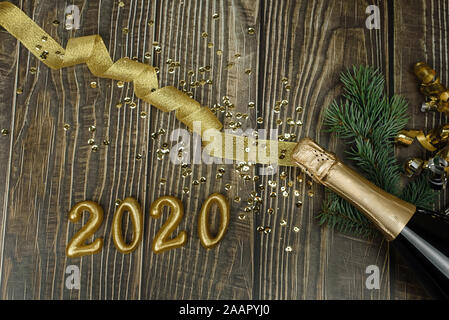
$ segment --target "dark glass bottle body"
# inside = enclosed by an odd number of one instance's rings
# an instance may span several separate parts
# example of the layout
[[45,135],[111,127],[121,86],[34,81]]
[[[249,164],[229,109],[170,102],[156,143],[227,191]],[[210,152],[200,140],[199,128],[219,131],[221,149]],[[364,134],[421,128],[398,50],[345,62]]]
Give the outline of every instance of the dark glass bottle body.
[[391,243],[408,264],[414,269],[417,276],[421,281],[423,285],[431,296],[437,299],[449,299],[449,216],[444,215],[436,212],[418,208],[410,220],[397,237]]

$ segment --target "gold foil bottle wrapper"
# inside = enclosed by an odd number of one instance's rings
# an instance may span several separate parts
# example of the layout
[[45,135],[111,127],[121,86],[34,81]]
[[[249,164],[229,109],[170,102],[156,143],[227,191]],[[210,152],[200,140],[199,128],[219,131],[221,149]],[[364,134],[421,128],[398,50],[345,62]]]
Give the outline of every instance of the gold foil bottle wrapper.
[[293,153],[293,158],[300,167],[313,179],[327,187],[351,203],[374,223],[389,241],[394,240],[411,218],[416,210],[415,206],[400,199],[386,192],[372,183],[349,167],[338,160],[334,154],[326,151],[312,140],[308,138],[303,138],[297,145]]

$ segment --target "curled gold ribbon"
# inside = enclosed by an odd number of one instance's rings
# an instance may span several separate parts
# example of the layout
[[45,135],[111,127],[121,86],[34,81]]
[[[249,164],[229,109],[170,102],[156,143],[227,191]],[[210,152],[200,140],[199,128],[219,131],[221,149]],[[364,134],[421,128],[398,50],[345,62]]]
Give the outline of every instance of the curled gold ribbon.
[[[211,156],[240,161],[249,161],[262,164],[276,164],[284,166],[297,166],[291,157],[296,144],[292,142],[276,141],[277,152],[271,152],[270,147],[274,141],[264,140],[256,140],[249,137],[235,135],[219,132],[223,127],[221,123],[209,108],[203,107],[196,101],[174,87],[170,86],[159,88],[156,71],[153,67],[127,58],[122,58],[113,62],[103,41],[99,35],[87,36],[69,39],[65,50],[19,8],[8,2],[0,2],[0,24],[17,39],[34,55],[43,63],[53,69],[58,69],[84,63],[95,76],[134,83],[134,90],[137,97],[163,111],[168,112],[174,111],[177,119],[183,123],[191,130],[195,130],[193,123],[197,121],[201,123],[200,135],[203,139],[203,144]],[[218,131],[218,140],[206,141],[204,137],[205,130]],[[245,150],[245,152],[235,152],[239,150]],[[231,143],[222,143],[226,141]]]
[[400,142],[407,145],[410,145],[413,141],[416,138],[423,148],[424,148],[429,151],[433,152],[437,150],[437,148],[430,142],[431,136],[431,134],[427,135],[421,130],[401,130],[398,135],[396,139],[396,141]]

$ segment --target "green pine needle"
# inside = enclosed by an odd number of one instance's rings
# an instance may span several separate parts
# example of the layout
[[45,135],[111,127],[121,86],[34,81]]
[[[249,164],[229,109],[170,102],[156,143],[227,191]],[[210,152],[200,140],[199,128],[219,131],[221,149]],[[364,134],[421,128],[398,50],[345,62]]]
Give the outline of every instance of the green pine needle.
[[[408,183],[405,188],[401,189],[401,175],[402,169],[394,155],[394,139],[400,130],[404,128],[408,121],[407,109],[408,105],[404,98],[395,95],[390,99],[385,97],[384,88],[384,79],[379,71],[369,67],[362,66],[356,67],[341,74],[341,80],[344,85],[344,90],[341,101],[334,101],[326,110],[324,116],[324,123],[327,132],[334,133],[351,147],[345,151],[347,158],[353,161],[356,166],[366,178],[384,190],[420,207],[430,208],[435,199],[436,194],[429,186],[426,176],[422,175]],[[376,231],[368,219],[354,207],[345,200],[334,193],[328,191],[322,211],[318,217],[320,224],[325,224],[341,232],[366,237],[374,235]]]

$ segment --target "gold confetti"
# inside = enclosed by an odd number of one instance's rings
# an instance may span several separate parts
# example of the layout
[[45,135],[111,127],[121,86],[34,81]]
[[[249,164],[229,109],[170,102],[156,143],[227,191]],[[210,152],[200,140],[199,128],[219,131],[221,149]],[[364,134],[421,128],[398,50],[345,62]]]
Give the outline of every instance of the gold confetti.
[[219,14],[218,13],[214,13],[212,17],[214,19],[218,19],[219,18]]
[[255,34],[255,29],[250,27],[249,29],[248,27],[248,34],[253,35]]
[[202,32],[201,35],[202,38],[207,38],[208,37],[208,33],[206,32]]
[[96,131],[96,127],[93,125],[91,126],[90,126],[88,130],[91,132],[95,132]]
[[55,20],[51,23],[55,26],[57,26],[61,23],[57,20]]
[[163,178],[161,178],[159,183],[161,184],[159,185],[165,185],[167,181],[167,179]]
[[122,1],[121,0],[118,4],[119,7],[124,7],[125,5],[126,4]]
[[103,141],[103,145],[107,146],[108,144],[109,146],[109,142],[110,143],[108,139],[104,139]]
[[5,129],[2,129],[1,132],[2,135],[5,136],[9,134],[9,130]]
[[136,104],[134,101],[132,102],[130,102],[129,105],[130,109],[135,109],[137,105]]
[[115,206],[119,206],[121,204],[122,200],[121,199],[117,199],[115,202]]
[[114,106],[117,106],[115,107],[119,109],[122,108],[123,104],[122,103],[118,103]]
[[239,216],[238,216],[240,220],[245,220],[246,216],[245,214],[239,214]]
[[295,207],[299,207],[297,208],[302,207],[302,201],[297,201],[295,205],[297,206]]
[[124,34],[128,34],[129,33],[129,29],[126,27],[122,28],[123,35]]
[[149,52],[145,52],[144,57],[146,59],[150,59],[151,57],[151,53]]
[[283,226],[287,225],[287,223],[285,219],[282,219],[280,223],[281,226]]
[[214,44],[211,42],[210,41],[207,45],[208,48],[213,48]]
[[154,21],[153,20],[149,20],[148,23],[149,26],[153,26],[154,25]]
[[42,42],[46,42],[48,39],[48,37],[46,36],[42,36],[41,38]]
[[31,74],[35,74],[37,72],[37,68],[35,67],[30,67],[29,71],[30,71]]
[[138,153],[136,156],[136,160],[141,160],[142,158],[142,154]]
[[262,117],[259,117],[256,119],[257,123],[262,124],[264,121]]
[[97,82],[93,81],[90,83],[90,87],[93,88],[97,88]]
[[95,144],[95,140],[91,138],[91,139],[88,140],[88,144],[90,145],[94,145]]
[[235,202],[240,202],[241,200],[242,199],[238,196],[237,195],[234,199]]
[[92,145],[91,149],[93,152],[97,152],[98,150],[98,146],[96,145]]
[[287,246],[285,249],[286,252],[291,252],[292,251],[292,247],[291,246]]
[[274,209],[273,208],[269,208],[267,211],[268,214],[271,215],[274,213]]
[[216,53],[219,57],[220,56],[223,54],[222,50],[217,50]]
[[309,197],[313,197],[314,196],[314,192],[311,190],[310,189],[307,193]]
[[225,184],[225,190],[228,191],[233,187],[229,184]]
[[70,128],[71,127],[70,124],[66,123],[65,125],[64,123],[63,129],[64,127],[64,131],[68,131]]
[[245,72],[248,76],[249,75],[251,74],[251,69],[246,69]]
[[18,94],[22,94],[23,93],[23,89],[19,88],[17,88],[16,93]]
[[300,231],[300,228],[296,226],[293,228],[293,231],[297,233],[298,232]]

